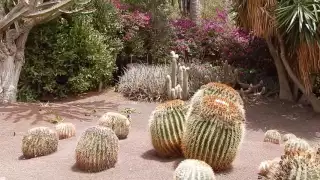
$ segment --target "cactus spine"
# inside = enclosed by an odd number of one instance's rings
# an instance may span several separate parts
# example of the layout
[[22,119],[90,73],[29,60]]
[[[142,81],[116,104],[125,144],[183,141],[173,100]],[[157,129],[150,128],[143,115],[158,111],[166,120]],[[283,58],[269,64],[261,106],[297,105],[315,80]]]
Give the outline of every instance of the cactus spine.
[[212,169],[208,164],[203,161],[201,161],[193,159],[186,159],[179,164],[174,173],[174,180],[216,180],[215,175]]
[[28,130],[27,134],[23,136],[22,143],[22,152],[24,157],[27,158],[33,158],[35,157],[48,155],[52,153],[57,151],[58,147],[58,141],[59,141],[57,132],[47,127],[36,127],[29,130]]
[[172,57],[171,66],[171,75],[167,75],[166,80],[166,93],[168,97],[169,100],[180,99],[187,100],[189,97],[188,76],[188,72],[189,68],[184,66],[182,66],[179,64],[177,64],[177,60],[179,56],[172,51],[171,53]]
[[236,156],[244,135],[245,127],[245,117],[235,104],[227,99],[211,95],[202,98],[203,100],[199,103],[191,104],[189,110],[185,125],[185,129],[182,141],[182,151],[186,158],[202,160],[209,164],[216,171],[228,169],[230,167]]
[[181,142],[181,139],[183,131],[183,127],[185,120],[185,116],[186,108],[185,103],[181,100],[173,100],[160,104],[152,113],[149,122],[149,132],[150,130],[152,144],[159,156],[168,157],[177,157],[182,155],[180,146]]
[[119,141],[115,133],[110,128],[99,126],[91,127],[85,130],[78,142],[75,150],[76,154],[76,164],[78,168],[84,171],[97,172],[114,167],[117,161],[118,157],[119,145]]

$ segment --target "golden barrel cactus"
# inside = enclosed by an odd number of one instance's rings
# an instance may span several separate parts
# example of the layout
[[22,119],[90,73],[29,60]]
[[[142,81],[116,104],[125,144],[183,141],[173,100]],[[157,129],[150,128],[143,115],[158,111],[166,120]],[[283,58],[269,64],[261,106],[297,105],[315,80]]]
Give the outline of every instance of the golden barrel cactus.
[[296,155],[300,154],[305,153],[309,150],[311,150],[311,147],[307,141],[303,139],[299,138],[294,138],[287,141],[284,146],[284,151],[286,155]]
[[192,104],[192,109],[189,116],[186,120],[185,129],[182,140],[182,151],[186,158],[202,160],[211,166],[216,171],[228,169],[231,165],[235,158],[245,133],[245,118],[243,114],[233,102],[225,98],[209,95],[211,96],[205,96],[200,104]]
[[101,116],[101,117],[98,121],[98,125],[110,128],[113,130],[119,139],[123,139],[127,138],[128,134],[129,134],[131,122],[130,121],[127,117],[119,113],[113,112],[109,112]]
[[35,157],[48,155],[52,153],[57,151],[58,147],[58,136],[57,132],[47,127],[36,127],[29,130],[28,130],[27,134],[24,135],[22,141],[22,152],[24,157],[27,158],[31,158]]
[[164,157],[177,157],[182,155],[181,148],[180,148],[183,131],[184,124],[185,120],[185,115],[187,108],[183,100],[172,100],[161,104],[152,112],[149,122],[149,132],[150,130],[152,144],[158,155]]
[[183,161],[182,161],[175,170],[174,175],[174,180],[216,180],[214,172],[210,166],[206,163],[203,161],[198,160],[194,159],[187,159]]
[[119,140],[112,129],[106,127],[98,126],[94,126],[96,127],[91,127],[85,130],[78,142],[75,150],[76,156],[76,164],[79,169],[84,171],[93,172],[97,172],[105,170],[114,167],[116,163],[118,158],[119,144]]
[[[191,111],[193,106],[198,104],[202,102],[203,97],[208,96],[206,95],[211,95],[225,99],[227,99],[235,104],[236,106],[243,114],[245,116],[244,102],[240,95],[236,90],[229,86],[225,84],[214,82],[212,82],[202,86],[201,87],[193,96],[190,101],[191,109],[188,110]],[[188,111],[187,116],[187,118],[190,114]]]
[[281,134],[276,130],[269,130],[265,132],[264,137],[264,142],[268,142],[276,144],[280,144],[281,136]]
[[282,140],[283,138],[283,142],[286,142],[291,139],[297,138],[296,135],[295,135],[291,133],[286,133],[288,134],[284,134]]
[[55,126],[56,131],[58,134],[60,140],[63,139],[65,139],[75,136],[76,130],[75,125],[71,123],[60,123]]

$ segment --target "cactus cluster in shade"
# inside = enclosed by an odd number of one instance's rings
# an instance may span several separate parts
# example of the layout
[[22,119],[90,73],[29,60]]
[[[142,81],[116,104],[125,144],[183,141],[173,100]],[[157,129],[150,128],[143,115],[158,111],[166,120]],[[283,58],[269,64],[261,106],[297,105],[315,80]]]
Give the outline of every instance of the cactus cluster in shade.
[[210,95],[208,95],[203,97],[200,103],[193,103],[191,102],[186,121],[184,134],[182,140],[182,150],[185,157],[189,159],[196,159],[204,161],[212,167],[216,171],[224,170],[230,168],[232,163],[236,157],[239,148],[245,133],[245,117],[236,104],[226,98]]
[[59,141],[57,132],[47,127],[36,127],[29,130],[28,131],[23,137],[22,142],[22,152],[24,157],[27,158],[33,158],[35,157],[48,155],[52,153],[57,151],[58,147],[58,141]]
[[119,139],[123,139],[127,138],[128,134],[129,134],[131,122],[130,121],[126,116],[119,113],[113,112],[108,112],[101,116],[98,121],[98,125],[101,126],[107,127],[112,129],[115,133]]
[[178,100],[173,100],[165,102],[156,107],[156,109],[152,113],[150,117],[149,124],[149,132],[150,130],[152,144],[158,155],[164,157],[177,157],[182,155],[180,146],[182,137],[185,120],[186,106],[184,101],[176,99]]
[[81,170],[91,172],[97,172],[105,170],[114,167],[117,162],[118,158],[119,144],[119,140],[113,130],[109,128],[100,126],[94,126],[86,129],[80,138],[77,144],[75,152],[76,154],[76,166]]
[[[243,116],[245,116],[244,103],[240,95],[236,90],[229,86],[228,85],[214,82],[212,82],[202,86],[201,87],[193,96],[190,101],[190,104],[199,104],[205,96],[212,95],[220,98],[227,99],[235,104],[238,109],[242,112]],[[187,115],[188,118],[189,114],[189,112]]]
[[276,130],[269,130],[265,132],[264,137],[264,142],[268,142],[276,144],[280,144],[281,138],[281,134]]
[[60,123],[56,125],[55,128],[60,140],[63,139],[65,139],[75,136],[76,130],[75,125],[71,123]]
[[314,161],[314,160],[310,154],[307,154],[303,155],[287,156],[285,155],[281,157],[281,161],[276,165],[278,166],[273,166],[267,176],[266,176],[268,180],[316,180],[320,179],[320,163]]
[[306,152],[311,149],[311,147],[307,141],[303,139],[299,138],[294,138],[287,141],[284,146],[284,151],[286,155],[292,155],[301,154]]
[[183,161],[182,161],[175,170],[174,175],[174,180],[216,180],[214,172],[210,166],[206,163],[203,161],[198,160],[194,159],[187,159]]
[[169,100],[180,99],[187,100],[189,97],[189,72],[188,74],[189,68],[190,67],[182,66],[176,62],[179,56],[173,51],[171,53],[172,57],[171,66],[171,75],[167,75],[166,78],[165,85],[166,83],[166,96],[167,94]]
[[296,135],[295,135],[291,133],[286,133],[288,134],[284,134],[282,140],[285,142],[291,139],[297,138]]

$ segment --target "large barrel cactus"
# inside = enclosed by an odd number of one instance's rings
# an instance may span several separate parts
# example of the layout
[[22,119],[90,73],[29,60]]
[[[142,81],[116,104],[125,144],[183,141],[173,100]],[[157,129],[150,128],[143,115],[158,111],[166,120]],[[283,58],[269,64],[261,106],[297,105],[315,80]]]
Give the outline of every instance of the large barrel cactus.
[[231,165],[235,158],[243,138],[245,130],[245,118],[243,114],[235,104],[229,100],[225,98],[209,95],[211,96],[205,96],[200,104],[192,104],[192,109],[189,116],[186,120],[185,129],[182,141],[182,150],[186,158],[193,159],[198,159],[206,162],[216,171],[228,169]]
[[307,152],[309,151],[307,150],[311,150],[311,147],[307,141],[303,139],[299,138],[294,138],[287,141],[284,146],[284,151],[286,155],[294,155],[303,154]]
[[77,144],[75,152],[76,152],[76,164],[79,169],[84,171],[93,172],[97,172],[108,169],[114,167],[117,161],[118,157],[119,145],[119,141],[117,137],[114,132],[110,128],[99,126],[95,127],[91,127],[85,130]]
[[47,127],[36,127],[29,130],[26,135],[23,136],[22,143],[22,152],[24,157],[27,158],[31,158],[35,157],[48,155],[52,153],[57,151],[58,147],[58,136],[57,132]]
[[75,136],[76,130],[75,125],[71,123],[60,123],[56,125],[55,128],[58,134],[60,140],[63,139],[71,138],[71,137]]
[[183,161],[182,161],[175,170],[174,175],[174,180],[216,180],[214,172],[210,166],[206,163],[203,161],[201,161],[193,159],[187,159]]
[[[243,114],[245,116],[244,103],[240,95],[236,90],[229,86],[225,84],[214,82],[212,82],[205,85],[201,86],[201,88],[195,93],[191,99],[190,103],[191,105],[191,109],[188,110],[192,110],[193,104],[195,104],[195,105],[200,103],[203,97],[204,97],[207,95],[213,95],[217,97],[220,97],[224,99],[227,99],[235,104]],[[187,114],[187,118],[190,114],[190,113],[189,111]]]
[[109,112],[101,116],[101,117],[98,121],[98,125],[111,128],[115,133],[119,139],[124,139],[128,136],[130,128],[130,120],[125,116],[119,113],[113,112]]
[[314,162],[313,156],[311,156],[307,154],[303,155],[287,156],[286,155],[282,156],[282,159],[277,166],[275,166],[271,167],[270,171],[267,176],[267,179],[272,180],[316,180],[320,179],[320,163],[315,161]]
[[183,131],[183,127],[185,120],[185,115],[187,108],[183,100],[172,100],[161,104],[152,112],[149,122],[149,132],[150,130],[152,144],[159,156],[166,157],[177,157],[182,155],[181,148],[180,148]]

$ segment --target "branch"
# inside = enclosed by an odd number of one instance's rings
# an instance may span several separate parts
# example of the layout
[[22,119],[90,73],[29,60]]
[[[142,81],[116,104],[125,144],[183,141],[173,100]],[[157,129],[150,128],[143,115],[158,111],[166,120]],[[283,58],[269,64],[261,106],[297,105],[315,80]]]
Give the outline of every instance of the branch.
[[20,18],[25,13],[30,10],[30,8],[27,3],[23,0],[21,0],[5,17],[0,20],[0,32],[5,30],[8,27],[15,21]]
[[65,0],[61,2],[60,2],[57,4],[56,4],[49,8],[44,10],[32,13],[31,13],[24,15],[24,17],[29,18],[34,18],[44,16],[49,16],[53,14],[57,11],[59,11],[59,9],[64,8],[70,5],[72,5],[73,1],[74,0]]

